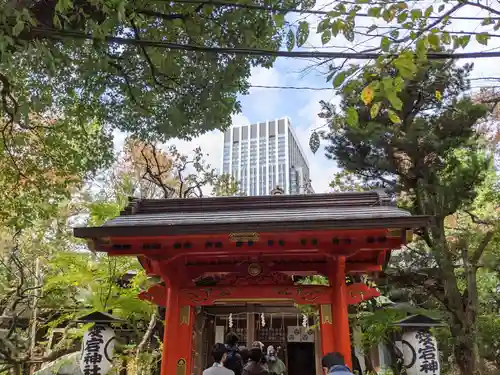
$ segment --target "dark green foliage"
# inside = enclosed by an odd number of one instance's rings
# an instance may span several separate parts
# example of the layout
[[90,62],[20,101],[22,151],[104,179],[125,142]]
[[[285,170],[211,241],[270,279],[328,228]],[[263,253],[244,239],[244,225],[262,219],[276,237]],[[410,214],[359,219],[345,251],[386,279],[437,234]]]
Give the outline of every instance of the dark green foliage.
[[[415,203],[413,209],[420,214],[437,213],[432,207],[439,206],[439,215],[447,216],[474,198],[474,186],[481,182],[490,164],[488,159],[478,151],[479,144],[477,135],[474,131],[474,126],[479,119],[486,115],[487,107],[475,103],[462,93],[470,86],[467,79],[472,66],[458,67],[449,62],[434,62],[421,67],[414,79],[400,82],[403,87],[400,96],[402,103],[401,110],[395,112],[402,121],[398,125],[389,118],[392,110],[388,99],[384,101],[374,119],[369,108],[359,101],[360,92],[377,76],[377,70],[368,70],[363,79],[351,81],[342,93],[341,109],[355,108],[358,115],[358,124],[349,127],[345,115],[336,115],[334,107],[324,104],[323,116],[329,119],[330,131],[323,136],[327,141],[326,156],[336,160],[339,166],[370,180],[382,181],[386,187],[396,192],[404,191],[413,195],[420,190],[424,205]],[[445,196],[446,202],[436,201]]]
[[[240,110],[236,94],[247,91],[251,66],[271,66],[274,58],[265,56],[220,55],[167,48],[157,43],[172,43],[205,47],[278,49],[283,39],[283,15],[263,10],[216,6],[206,3],[192,4],[179,2],[131,0],[106,1],[99,0],[83,5],[77,0],[50,0],[42,3],[32,2],[24,7],[13,1],[8,1],[0,5],[0,77],[4,83],[2,98],[8,99],[3,106],[4,115],[16,113],[15,104],[9,95],[16,101],[20,112],[35,111],[40,112],[55,108],[63,115],[70,107],[79,107],[81,116],[89,116],[85,111],[113,126],[152,141],[162,141],[172,137],[187,137],[196,136],[209,130],[229,126],[231,114]],[[256,5],[279,7],[293,7],[299,4],[279,0],[270,2],[255,1]]]

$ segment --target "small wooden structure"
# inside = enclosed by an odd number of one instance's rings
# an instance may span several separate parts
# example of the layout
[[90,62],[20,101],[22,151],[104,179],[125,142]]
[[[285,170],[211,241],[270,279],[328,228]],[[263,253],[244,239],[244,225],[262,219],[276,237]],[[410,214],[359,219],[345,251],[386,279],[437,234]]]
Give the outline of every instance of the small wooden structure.
[[[137,256],[148,274],[162,277],[165,286],[158,283],[140,296],[158,305],[167,306],[162,365],[162,375],[190,374],[192,366],[192,345],[193,307],[241,302],[290,303],[318,305],[320,313],[321,352],[341,351],[350,366],[351,352],[347,306],[379,294],[362,283],[346,287],[346,274],[380,272],[391,252],[409,241],[412,230],[429,225],[429,217],[415,216],[393,206],[387,196],[377,191],[359,193],[260,196],[256,197],[230,197],[197,199],[143,200],[132,199],[120,216],[107,222],[101,227],[75,228],[75,236],[88,239],[90,248],[96,251],[106,252],[111,256]],[[329,285],[295,285],[292,275],[300,276],[321,275],[328,277]],[[217,276],[211,285],[202,282],[206,276]]]

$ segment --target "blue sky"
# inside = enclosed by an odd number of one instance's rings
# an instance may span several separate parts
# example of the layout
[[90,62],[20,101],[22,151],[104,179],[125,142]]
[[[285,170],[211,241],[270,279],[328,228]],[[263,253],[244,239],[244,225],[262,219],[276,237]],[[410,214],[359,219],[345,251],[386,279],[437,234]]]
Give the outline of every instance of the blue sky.
[[[241,97],[242,113],[233,116],[233,123],[239,125],[258,122],[288,116],[291,121],[306,153],[311,167],[312,184],[316,192],[327,192],[333,175],[338,170],[334,162],[326,159],[322,148],[314,155],[309,151],[308,142],[311,130],[325,123],[317,116],[320,110],[319,100],[336,102],[338,100],[333,90],[318,91],[252,88],[249,94]],[[254,68],[250,80],[250,85],[283,86],[332,87],[318,69],[310,69],[305,73],[304,69],[311,66],[313,62],[297,59],[279,58],[272,69]],[[314,32],[319,19],[315,16],[290,15],[287,19],[293,23],[299,18],[308,20],[311,28],[310,36],[304,47],[309,50],[320,46],[319,51],[341,51],[355,47],[358,51],[379,45],[380,38],[370,40],[362,36],[357,36],[355,41],[351,43],[340,37],[333,39],[328,46],[321,46],[320,36]],[[213,167],[220,168],[222,148],[222,133],[215,131],[206,134],[190,142],[171,140],[182,153],[189,154],[195,147],[200,146],[204,152],[209,154],[207,159]],[[472,77],[500,76],[500,58],[475,59],[475,67]],[[450,31],[491,31],[492,26],[480,27],[480,21],[455,21],[445,28]],[[500,38],[492,38],[486,47],[481,45],[472,38],[470,44],[465,50],[456,52],[487,51],[500,50]],[[486,13],[475,8],[468,8],[453,14],[457,16],[468,16],[485,17]],[[333,8],[328,0],[320,0],[314,8],[328,11]],[[368,26],[374,24],[373,20],[365,18],[357,20],[357,25]],[[496,83],[482,80],[472,82],[473,86],[484,86]],[[442,1],[429,1],[437,10]],[[419,8],[426,8],[425,1],[419,0]],[[116,146],[120,145],[122,137],[118,136]],[[414,3],[409,2],[410,9]],[[459,63],[471,62],[463,60]]]

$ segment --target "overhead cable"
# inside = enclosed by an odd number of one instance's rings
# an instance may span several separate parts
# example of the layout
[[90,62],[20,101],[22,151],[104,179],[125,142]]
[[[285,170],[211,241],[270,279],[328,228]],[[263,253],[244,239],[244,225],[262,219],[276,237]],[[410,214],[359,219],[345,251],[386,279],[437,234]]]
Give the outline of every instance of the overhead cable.
[[[115,43],[119,45],[130,45],[142,47],[152,47],[165,49],[204,53],[226,55],[241,55],[261,57],[282,57],[297,58],[338,59],[370,60],[382,57],[397,58],[401,54],[395,53],[389,53],[385,54],[377,53],[367,53],[320,51],[287,51],[281,50],[277,51],[253,48],[235,47],[211,47],[189,44],[183,44],[161,41],[110,36],[100,37],[94,37],[90,34],[85,33],[42,28],[32,26],[33,36],[53,40],[59,40],[69,38],[75,39],[98,40],[104,40],[110,43]],[[491,52],[466,52],[462,53],[432,52],[427,53],[427,59],[432,60],[459,59],[470,59],[500,57],[500,51],[493,51]]]

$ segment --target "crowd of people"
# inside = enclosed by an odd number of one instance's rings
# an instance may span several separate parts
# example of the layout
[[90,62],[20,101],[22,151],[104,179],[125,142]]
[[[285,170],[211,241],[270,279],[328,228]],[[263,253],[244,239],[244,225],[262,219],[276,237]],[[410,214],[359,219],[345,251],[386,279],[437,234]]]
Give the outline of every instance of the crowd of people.
[[[273,346],[268,346],[266,351],[264,344],[258,341],[254,342],[250,348],[243,347],[239,347],[239,339],[237,335],[230,332],[226,338],[226,343],[216,343],[213,348],[212,355],[214,361],[213,365],[204,371],[202,375],[285,375],[287,370],[285,365],[282,360],[278,357],[277,352]],[[353,375],[349,368],[345,366],[344,357],[339,353],[330,353],[322,358],[322,365],[325,375]]]

